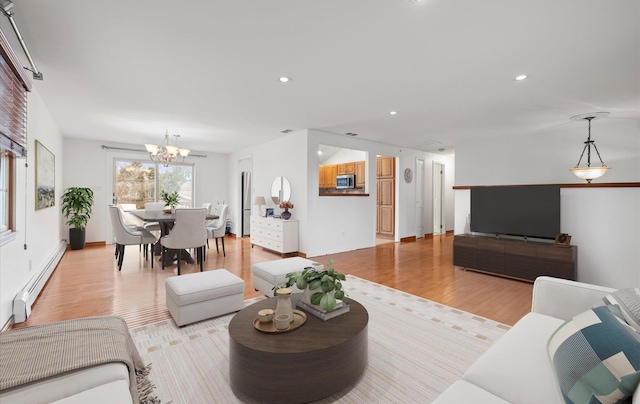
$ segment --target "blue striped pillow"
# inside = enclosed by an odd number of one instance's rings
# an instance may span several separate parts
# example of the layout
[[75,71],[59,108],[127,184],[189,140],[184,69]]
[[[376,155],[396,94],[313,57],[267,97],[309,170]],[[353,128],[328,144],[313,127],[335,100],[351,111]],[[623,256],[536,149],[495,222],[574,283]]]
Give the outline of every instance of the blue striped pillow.
[[565,402],[569,404],[588,403],[618,403],[632,395],[640,382],[640,334],[624,322],[620,309],[616,306],[607,305],[595,308],[580,314],[567,321],[554,332],[548,343],[549,352]]

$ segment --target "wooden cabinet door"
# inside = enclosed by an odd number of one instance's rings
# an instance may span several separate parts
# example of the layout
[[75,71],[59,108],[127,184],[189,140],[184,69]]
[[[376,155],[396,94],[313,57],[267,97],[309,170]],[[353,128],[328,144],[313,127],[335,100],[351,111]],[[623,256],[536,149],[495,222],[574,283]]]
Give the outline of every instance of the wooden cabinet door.
[[343,163],[339,164],[337,164],[337,175],[343,175],[347,174],[347,165]]
[[394,178],[395,174],[395,157],[380,156],[378,161],[379,173],[379,178]]
[[319,168],[319,188],[321,188],[321,189],[326,187],[325,184],[325,168],[326,167],[322,166],[320,167]]
[[378,180],[379,190],[379,215],[378,225],[379,229],[378,233],[383,236],[393,237],[394,233],[394,187],[395,179],[390,179],[382,178]]
[[355,162],[355,173],[356,187],[359,188],[364,188],[366,179],[365,178],[365,161],[357,161],[359,162]]
[[355,174],[355,162],[348,162],[350,163],[345,163],[345,174],[350,174],[348,175]]
[[328,165],[326,166],[325,167],[325,187],[328,188],[334,188],[336,187],[337,165]]

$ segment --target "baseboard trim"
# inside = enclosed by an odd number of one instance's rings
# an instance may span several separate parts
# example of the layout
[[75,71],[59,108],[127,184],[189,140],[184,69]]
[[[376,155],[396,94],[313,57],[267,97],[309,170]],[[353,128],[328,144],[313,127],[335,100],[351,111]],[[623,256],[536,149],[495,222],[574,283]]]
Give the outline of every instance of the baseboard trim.
[[416,236],[408,236],[410,237],[405,237],[400,239],[400,242],[416,242],[417,239]]

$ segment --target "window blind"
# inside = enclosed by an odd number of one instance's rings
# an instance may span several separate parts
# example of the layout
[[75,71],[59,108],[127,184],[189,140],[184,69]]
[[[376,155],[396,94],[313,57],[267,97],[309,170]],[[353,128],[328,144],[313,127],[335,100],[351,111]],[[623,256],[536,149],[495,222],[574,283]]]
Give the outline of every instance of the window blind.
[[17,59],[14,54],[1,30],[0,32],[0,152],[8,152],[20,157],[26,155],[27,149],[27,135],[26,131],[27,113],[27,97],[26,93],[30,83],[24,82],[24,76],[20,70],[21,66],[16,66]]

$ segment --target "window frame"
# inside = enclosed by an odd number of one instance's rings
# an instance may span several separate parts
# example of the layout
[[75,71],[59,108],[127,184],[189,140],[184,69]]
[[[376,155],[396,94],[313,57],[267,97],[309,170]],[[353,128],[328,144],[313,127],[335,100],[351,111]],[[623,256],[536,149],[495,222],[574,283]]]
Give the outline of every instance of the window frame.
[[[115,202],[119,205],[122,201],[117,200],[116,192],[118,163],[134,163],[134,162],[151,165],[155,166],[154,191],[154,202],[160,202],[160,192],[159,187],[161,164],[153,161],[138,158],[114,157],[113,159],[112,174],[112,182]],[[191,168],[191,206],[195,208],[195,186],[196,164],[192,163],[186,163],[175,163],[170,166],[183,166]]]

